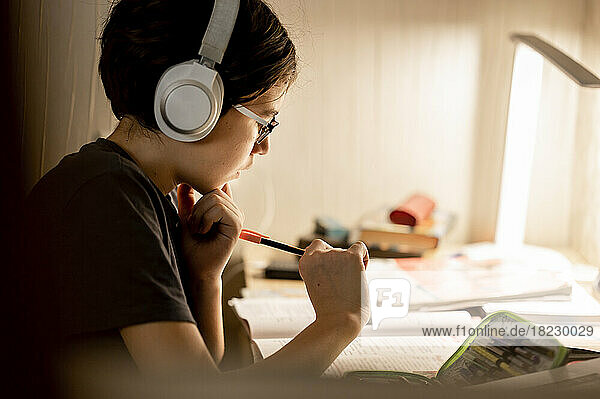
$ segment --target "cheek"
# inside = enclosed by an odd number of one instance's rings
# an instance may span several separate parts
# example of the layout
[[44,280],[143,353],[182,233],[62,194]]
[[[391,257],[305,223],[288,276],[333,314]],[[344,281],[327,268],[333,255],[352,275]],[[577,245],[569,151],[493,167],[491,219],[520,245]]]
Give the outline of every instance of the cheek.
[[215,142],[218,143],[214,149],[218,151],[220,160],[219,164],[226,169],[242,166],[246,164],[249,157],[251,156],[258,133],[258,129],[254,121],[244,116],[233,113],[234,117],[227,118],[222,121],[222,128],[218,133],[218,137],[215,137]]
[[259,130],[253,125],[248,126],[244,126],[244,129],[239,131],[238,135],[239,139],[236,144],[238,151],[244,153],[248,156],[252,151],[254,147],[255,143],[258,136],[257,131]]
[[253,150],[254,146],[254,141],[249,139],[249,140],[240,141],[236,143],[234,151],[235,155],[231,156],[239,160],[244,161],[250,156]]

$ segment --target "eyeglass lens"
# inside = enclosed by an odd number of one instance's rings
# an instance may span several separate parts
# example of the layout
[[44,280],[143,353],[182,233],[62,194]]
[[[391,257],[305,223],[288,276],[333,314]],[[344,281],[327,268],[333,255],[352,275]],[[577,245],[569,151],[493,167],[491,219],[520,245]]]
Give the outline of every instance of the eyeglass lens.
[[256,143],[259,144],[268,136],[279,123],[275,120],[274,116],[269,123],[261,128],[258,139],[257,139]]

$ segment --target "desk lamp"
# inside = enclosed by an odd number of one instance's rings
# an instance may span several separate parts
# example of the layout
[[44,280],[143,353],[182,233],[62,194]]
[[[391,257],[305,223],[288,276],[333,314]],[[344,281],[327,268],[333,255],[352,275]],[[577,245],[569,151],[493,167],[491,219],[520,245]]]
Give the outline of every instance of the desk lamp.
[[581,87],[590,88],[600,88],[600,79],[587,68],[562,51],[535,35],[521,34],[512,34],[511,39],[516,43],[510,97],[500,194],[495,237],[496,245],[506,250],[515,250],[522,249],[524,240],[530,184],[540,102],[543,65],[543,58],[545,58]]

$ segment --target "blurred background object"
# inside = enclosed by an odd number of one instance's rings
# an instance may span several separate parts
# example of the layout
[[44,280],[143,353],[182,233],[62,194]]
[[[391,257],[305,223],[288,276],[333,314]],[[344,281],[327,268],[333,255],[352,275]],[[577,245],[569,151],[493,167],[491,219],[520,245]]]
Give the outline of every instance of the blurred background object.
[[423,195],[414,194],[407,200],[392,210],[389,215],[389,218],[392,223],[404,225],[414,226],[418,224],[421,224],[428,219],[436,205],[435,201]]

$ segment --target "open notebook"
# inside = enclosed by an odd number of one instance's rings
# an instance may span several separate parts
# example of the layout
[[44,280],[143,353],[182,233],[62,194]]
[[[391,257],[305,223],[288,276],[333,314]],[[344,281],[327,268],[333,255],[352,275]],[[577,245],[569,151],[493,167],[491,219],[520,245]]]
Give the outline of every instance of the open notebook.
[[[363,337],[357,338],[345,349],[325,372],[324,376],[341,377],[347,372],[359,370],[385,370],[402,371],[426,376],[433,377],[444,363],[460,346],[465,337],[423,337],[395,336]],[[253,349],[258,359],[270,356],[289,342],[292,338],[281,338],[277,339],[253,339]]]
[[[456,328],[457,325],[474,326],[478,320],[472,318],[468,312],[461,311],[451,312],[411,312],[405,318],[384,319],[377,330],[373,331],[370,324],[365,327],[358,338],[353,341],[334,362],[324,374],[329,376],[340,377],[346,372],[356,370],[377,370],[381,369],[414,372],[423,375],[433,375],[450,355],[456,351],[466,337],[432,337],[422,336],[422,328]],[[246,328],[252,340],[252,348],[256,360],[270,356],[286,344],[297,334],[314,321],[316,315],[308,298],[233,298],[229,303]]]

